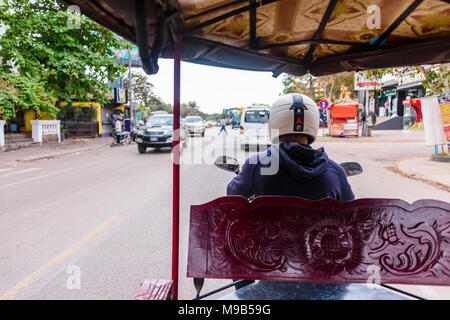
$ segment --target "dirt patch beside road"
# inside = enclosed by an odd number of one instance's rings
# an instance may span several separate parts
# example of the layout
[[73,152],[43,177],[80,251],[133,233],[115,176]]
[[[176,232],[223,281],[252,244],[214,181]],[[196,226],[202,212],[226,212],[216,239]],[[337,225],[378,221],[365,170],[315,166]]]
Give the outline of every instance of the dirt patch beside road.
[[440,163],[431,161],[430,158],[413,158],[395,162],[391,165],[386,167],[388,170],[407,178],[422,182],[450,193],[450,164],[446,163]]

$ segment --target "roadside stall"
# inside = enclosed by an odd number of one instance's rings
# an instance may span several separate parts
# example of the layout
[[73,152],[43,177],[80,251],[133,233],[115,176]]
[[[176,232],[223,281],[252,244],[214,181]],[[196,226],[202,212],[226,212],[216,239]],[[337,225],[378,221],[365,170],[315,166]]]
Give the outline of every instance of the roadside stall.
[[[143,68],[149,74],[158,73],[158,57],[174,58],[173,195],[172,280],[151,279],[144,282],[134,297],[138,299],[178,299],[180,204],[180,151],[177,147],[180,141],[180,61],[245,70],[271,72],[276,77],[283,73],[320,76],[348,71],[450,62],[450,30],[428,21],[449,19],[450,4],[442,1],[384,1],[378,3],[383,16],[377,31],[368,28],[368,8],[372,3],[368,1],[355,2],[334,0],[324,1],[253,0],[247,1],[172,0],[166,1],[74,0],[65,2],[78,5],[83,13],[139,46]],[[326,299],[336,287],[320,286],[320,283],[335,284],[346,293],[330,299],[384,299],[393,298],[390,284],[450,285],[450,238],[450,203],[432,200],[423,200],[410,204],[400,200],[380,199],[360,199],[348,202],[326,199],[314,201],[292,197],[258,197],[253,200],[238,196],[219,197],[203,205],[191,204],[189,236],[189,245],[187,275],[193,278],[198,298],[205,297],[246,280],[274,280],[298,283],[297,292],[307,293],[309,298]],[[241,299],[263,299],[255,293],[260,292],[273,299],[279,298],[284,289],[272,287],[259,290],[252,285],[247,285],[248,294],[240,295]],[[207,294],[200,295],[205,278],[241,279]],[[367,290],[367,265],[379,271],[379,287]],[[237,172],[240,166],[228,157],[222,155],[216,165]],[[295,292],[290,291],[290,297],[295,297]]]
[[361,105],[354,101],[350,100],[343,100],[332,104],[330,107],[331,111],[331,116],[330,133],[332,136],[339,137],[358,136],[359,129],[358,114],[358,110]]

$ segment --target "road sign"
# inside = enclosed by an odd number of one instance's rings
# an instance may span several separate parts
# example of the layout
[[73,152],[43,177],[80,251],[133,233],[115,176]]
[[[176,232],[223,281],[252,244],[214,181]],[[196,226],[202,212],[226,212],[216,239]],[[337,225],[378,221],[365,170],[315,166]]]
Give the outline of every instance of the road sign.
[[378,82],[374,81],[372,82],[358,82],[357,85],[359,87],[374,87],[378,85]]
[[375,76],[368,76],[366,75],[362,72],[357,72],[356,74],[355,72],[354,85],[354,90],[357,91],[375,90],[380,87],[378,80]]
[[319,108],[323,110],[327,109],[328,105],[328,101],[326,100],[321,100],[319,103]]

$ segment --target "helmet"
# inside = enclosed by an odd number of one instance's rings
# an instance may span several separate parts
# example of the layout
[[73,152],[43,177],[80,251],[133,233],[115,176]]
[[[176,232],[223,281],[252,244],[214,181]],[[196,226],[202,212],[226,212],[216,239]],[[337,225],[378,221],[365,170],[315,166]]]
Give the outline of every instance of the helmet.
[[305,135],[308,139],[309,144],[313,143],[316,139],[319,127],[319,111],[317,105],[312,99],[305,95],[297,93],[291,93],[277,98],[271,107],[268,127],[269,125],[270,138],[274,144],[276,139],[284,135],[291,134]]

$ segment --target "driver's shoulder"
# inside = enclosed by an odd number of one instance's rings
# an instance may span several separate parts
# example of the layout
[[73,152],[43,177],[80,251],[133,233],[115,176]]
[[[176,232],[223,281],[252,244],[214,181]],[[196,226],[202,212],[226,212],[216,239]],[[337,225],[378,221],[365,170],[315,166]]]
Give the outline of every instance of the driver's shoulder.
[[345,171],[343,169],[338,163],[333,160],[329,158],[328,159],[328,166],[329,170],[330,170],[337,173],[339,175],[344,175],[345,177]]
[[[347,176],[343,168],[336,162],[330,159],[329,159],[328,163],[328,167],[327,174],[328,172],[328,177],[335,181],[340,181],[340,185],[346,184],[348,183],[347,178]],[[334,180],[337,178],[339,180]]]
[[263,151],[263,152],[256,153],[249,156],[246,160],[244,164],[244,166],[246,166],[257,167],[267,163],[270,162],[270,154],[267,153],[267,151]]

